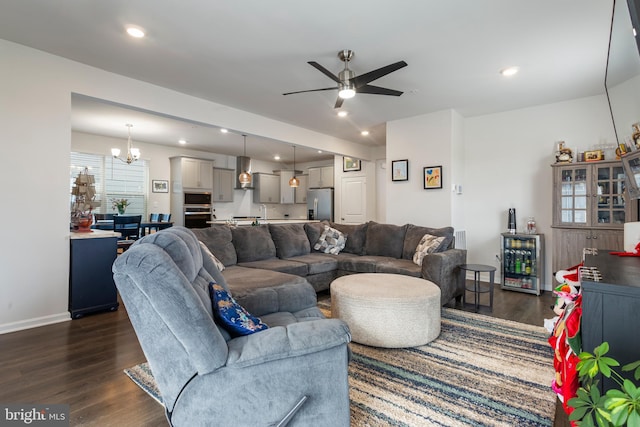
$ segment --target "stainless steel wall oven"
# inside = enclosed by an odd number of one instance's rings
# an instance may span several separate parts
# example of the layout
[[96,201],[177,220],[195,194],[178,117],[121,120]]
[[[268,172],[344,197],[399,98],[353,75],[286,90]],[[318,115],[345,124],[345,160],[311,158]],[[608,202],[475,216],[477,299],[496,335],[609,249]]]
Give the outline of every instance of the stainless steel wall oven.
[[207,222],[212,220],[212,215],[211,192],[184,192],[184,226],[188,228],[205,228],[211,226]]

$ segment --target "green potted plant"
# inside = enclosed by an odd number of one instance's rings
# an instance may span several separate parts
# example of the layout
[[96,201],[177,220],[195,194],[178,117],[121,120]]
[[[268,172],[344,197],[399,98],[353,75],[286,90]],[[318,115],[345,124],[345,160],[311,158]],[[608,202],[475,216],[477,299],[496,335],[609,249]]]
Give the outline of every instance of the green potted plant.
[[[626,372],[633,372],[635,382],[625,378],[613,368],[620,366],[619,362],[613,358],[605,356],[609,350],[609,342],[604,342],[595,348],[593,354],[584,351],[578,355],[580,361],[576,367],[582,385],[577,392],[577,396],[568,401],[568,406],[575,408],[568,419],[583,427],[599,426],[603,427],[617,426],[640,427],[640,388],[637,383],[640,379],[640,360],[622,366],[621,371]],[[611,388],[602,395],[598,387],[599,375],[610,378],[616,383],[619,388]]]
[[126,207],[130,205],[130,204],[127,199],[123,198],[119,199],[112,199],[112,208],[113,210],[117,210],[120,215],[124,214],[126,210]]

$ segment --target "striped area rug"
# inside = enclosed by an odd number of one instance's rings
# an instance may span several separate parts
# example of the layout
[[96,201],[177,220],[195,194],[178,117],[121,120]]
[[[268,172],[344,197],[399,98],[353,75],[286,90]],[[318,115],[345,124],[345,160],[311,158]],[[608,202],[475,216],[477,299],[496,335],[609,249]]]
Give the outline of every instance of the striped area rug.
[[[349,376],[352,426],[519,426],[552,426],[555,409],[555,395],[549,387],[554,375],[551,349],[546,341],[548,334],[544,328],[489,317],[443,307],[441,336],[425,346],[402,349],[382,349],[352,343],[353,357],[349,367]],[[160,403],[161,399],[148,366],[143,364],[124,371],[136,383]]]

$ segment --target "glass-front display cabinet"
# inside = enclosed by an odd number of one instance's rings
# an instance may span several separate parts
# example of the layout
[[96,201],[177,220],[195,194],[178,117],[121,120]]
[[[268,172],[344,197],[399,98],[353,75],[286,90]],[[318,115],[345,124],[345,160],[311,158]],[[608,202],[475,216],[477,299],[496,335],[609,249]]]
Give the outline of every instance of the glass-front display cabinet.
[[556,166],[554,184],[554,227],[591,227],[622,228],[626,218],[626,195],[625,188],[626,182],[623,167],[620,161],[602,161],[592,164],[587,163]]
[[544,276],[544,239],[542,234],[519,234],[503,233],[501,236],[501,275],[502,279],[501,288],[540,295]]

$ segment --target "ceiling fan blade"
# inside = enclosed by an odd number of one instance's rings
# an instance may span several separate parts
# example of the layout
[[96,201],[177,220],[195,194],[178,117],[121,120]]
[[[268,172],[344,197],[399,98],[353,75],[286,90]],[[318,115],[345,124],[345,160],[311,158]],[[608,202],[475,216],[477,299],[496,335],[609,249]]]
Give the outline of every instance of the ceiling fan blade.
[[358,93],[375,94],[382,95],[399,96],[404,93],[401,91],[380,87],[367,84],[363,86],[357,88],[356,91]]
[[400,61],[393,64],[388,65],[364,74],[355,77],[351,79],[351,82],[358,88],[367,84],[390,73],[402,68],[408,65],[405,61]]
[[314,61],[308,61],[308,63],[320,71],[335,82],[340,84],[341,82],[339,78],[324,67],[318,63]]
[[341,108],[344,101],[344,99],[339,97],[338,97],[335,104],[334,108],[336,109]]
[[301,93],[310,92],[322,91],[331,90],[337,90],[337,87],[334,86],[334,87],[325,88],[308,90],[297,91],[285,93],[282,94],[284,95],[288,95]]

